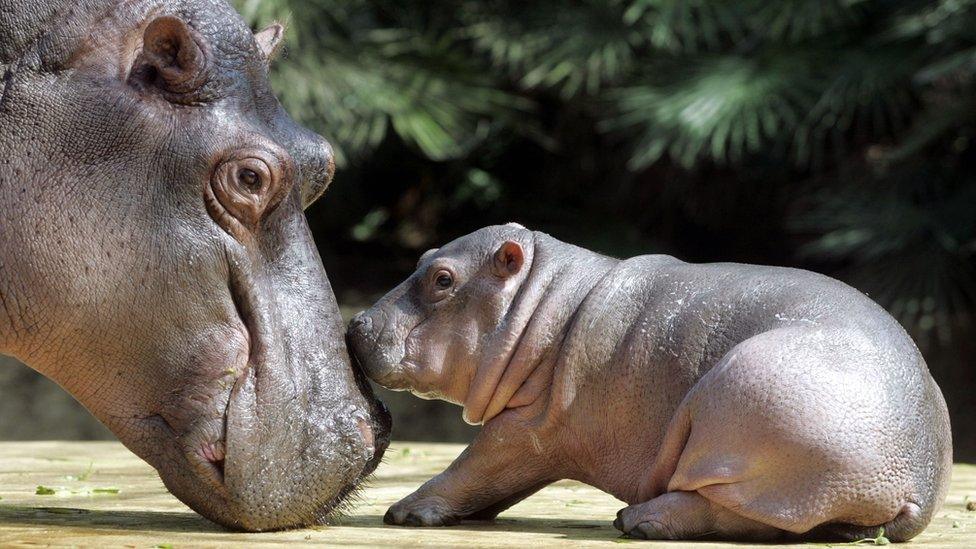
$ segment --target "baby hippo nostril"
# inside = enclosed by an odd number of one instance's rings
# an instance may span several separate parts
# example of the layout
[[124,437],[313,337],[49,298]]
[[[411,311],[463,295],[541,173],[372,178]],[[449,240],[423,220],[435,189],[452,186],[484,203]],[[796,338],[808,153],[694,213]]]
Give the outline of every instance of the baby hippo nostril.
[[365,311],[362,311],[353,316],[350,322],[349,328],[351,332],[365,333],[370,331],[372,327],[372,321]]

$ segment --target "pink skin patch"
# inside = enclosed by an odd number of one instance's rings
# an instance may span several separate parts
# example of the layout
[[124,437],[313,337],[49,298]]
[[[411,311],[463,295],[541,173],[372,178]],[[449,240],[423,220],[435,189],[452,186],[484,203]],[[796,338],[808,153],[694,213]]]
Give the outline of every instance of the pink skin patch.
[[218,441],[218,442],[206,444],[200,449],[200,453],[208,462],[215,464],[222,464],[225,457],[225,446],[223,441]]
[[364,442],[370,452],[375,451],[375,439],[372,427],[369,421],[361,417],[357,418],[357,426]]

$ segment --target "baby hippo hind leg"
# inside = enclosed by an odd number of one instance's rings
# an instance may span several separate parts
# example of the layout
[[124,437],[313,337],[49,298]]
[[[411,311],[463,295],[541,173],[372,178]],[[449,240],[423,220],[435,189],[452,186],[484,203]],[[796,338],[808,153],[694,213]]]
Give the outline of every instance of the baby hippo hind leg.
[[[891,541],[909,539],[923,529],[936,504],[946,465],[940,464],[937,424],[928,429],[924,379],[910,379],[916,368],[904,361],[914,357],[880,355],[872,341],[849,331],[792,327],[765,332],[737,345],[696,384],[678,408],[641,496],[649,498],[645,508],[622,513],[622,527],[637,528],[642,516],[657,518],[643,529],[657,535],[714,534],[723,538],[755,539],[773,531],[757,527],[756,522],[795,536],[846,539],[869,533],[872,538],[882,526]],[[686,502],[674,508],[672,494],[693,493],[697,508]]]
[[630,506],[619,511],[613,526],[630,537],[652,540],[685,540],[706,537],[741,540],[766,541],[779,537],[783,531],[771,526],[748,519],[712,502],[695,492],[678,491],[666,493],[646,502]]

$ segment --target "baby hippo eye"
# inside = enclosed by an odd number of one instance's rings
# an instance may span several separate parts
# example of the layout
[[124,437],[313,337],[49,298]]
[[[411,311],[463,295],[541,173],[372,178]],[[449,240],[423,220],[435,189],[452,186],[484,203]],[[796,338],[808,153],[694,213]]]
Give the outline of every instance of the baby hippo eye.
[[444,290],[448,289],[452,287],[454,282],[453,276],[446,270],[441,270],[436,274],[435,279],[435,287],[439,290]]

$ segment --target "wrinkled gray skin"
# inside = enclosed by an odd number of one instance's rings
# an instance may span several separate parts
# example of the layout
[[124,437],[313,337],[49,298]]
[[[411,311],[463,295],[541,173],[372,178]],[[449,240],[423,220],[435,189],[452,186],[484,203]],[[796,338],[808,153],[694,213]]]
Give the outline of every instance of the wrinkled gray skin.
[[876,536],[880,525],[891,540],[907,540],[922,531],[945,498],[951,464],[951,442],[946,404],[913,342],[895,320],[863,294],[835,280],[802,270],[734,264],[689,264],[661,254],[614,260],[512,224],[485,228],[425,254],[411,277],[351,322],[349,336],[354,352],[372,378],[387,386],[462,404],[466,421],[485,425],[473,443],[449,468],[388,510],[386,523],[423,526],[452,524],[463,518],[488,519],[555,480],[571,478],[599,487],[627,503],[614,523],[623,533],[642,538],[689,539],[707,535],[748,541],[787,537],[857,539]]
[[267,66],[284,30],[276,24],[255,35],[225,2],[213,0],[0,0],[0,352],[15,356],[66,388],[137,454],[153,465],[174,494],[206,517],[232,527],[257,531],[321,522],[380,458],[388,431],[387,417],[349,365],[340,313],[301,211],[327,187],[334,168],[330,146],[320,137],[296,125],[282,109],[268,85]]

